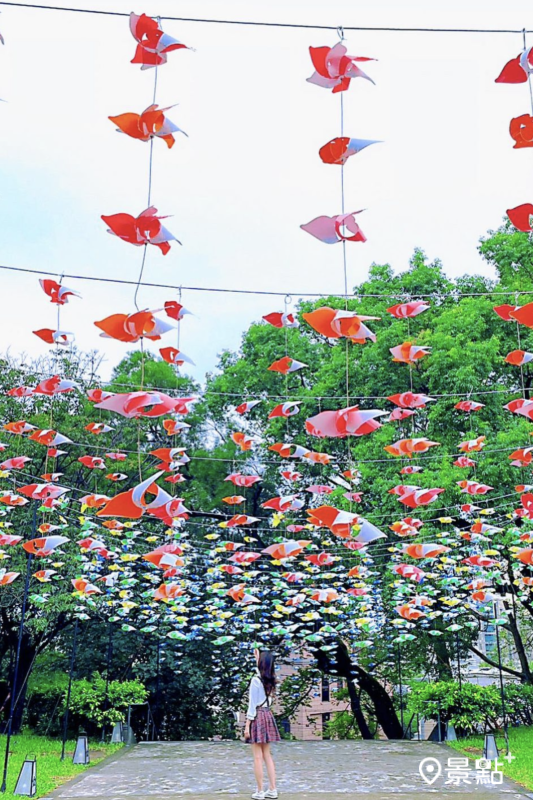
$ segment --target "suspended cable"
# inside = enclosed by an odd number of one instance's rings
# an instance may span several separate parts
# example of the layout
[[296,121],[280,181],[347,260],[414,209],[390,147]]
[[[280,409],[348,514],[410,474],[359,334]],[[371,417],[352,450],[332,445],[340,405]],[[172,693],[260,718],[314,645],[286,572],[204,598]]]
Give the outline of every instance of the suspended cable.
[[[484,292],[464,292],[460,290],[453,289],[448,292],[439,291],[430,293],[424,293],[400,291],[395,293],[378,293],[355,292],[350,295],[350,299],[379,298],[404,299],[413,297],[420,298],[434,298],[442,301],[448,298],[455,299],[465,297],[494,297],[498,296],[509,297],[533,294],[533,290],[507,290],[503,291],[492,290]],[[296,295],[302,298],[309,297],[323,298],[328,296],[345,300],[345,293],[338,294],[325,290],[321,292],[279,291],[188,286],[181,284],[164,284],[149,282],[141,282],[139,285],[144,287],[188,291],[283,297],[290,295]],[[80,280],[123,285],[137,286],[137,281],[106,277],[81,275],[40,270],[4,265],[0,265],[0,270]]]
[[[356,31],[406,33],[455,33],[490,34],[517,34],[533,32],[525,29],[458,28],[410,27],[376,26],[344,26],[344,31]],[[162,15],[160,20],[195,23],[277,28],[337,31],[338,25],[328,25],[240,20],[182,17]],[[107,16],[122,17],[129,17],[130,13],[124,12],[84,8],[82,7],[68,7],[26,3],[8,2],[1,0],[0,5],[12,7]]]

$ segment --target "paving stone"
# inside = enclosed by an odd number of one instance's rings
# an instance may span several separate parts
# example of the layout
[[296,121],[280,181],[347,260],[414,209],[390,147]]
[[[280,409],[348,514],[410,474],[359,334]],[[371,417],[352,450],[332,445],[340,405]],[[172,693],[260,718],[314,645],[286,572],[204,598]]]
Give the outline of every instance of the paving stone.
[[[346,741],[284,742],[272,746],[278,774],[278,789],[284,800],[341,800],[342,796],[373,800],[427,800],[444,797],[454,800],[525,800],[528,791],[506,779],[501,786],[493,785],[481,786],[474,784],[457,786],[446,784],[447,758],[461,755],[444,745],[426,742],[381,741],[361,742]],[[53,798],[65,800],[129,800],[176,800],[190,797],[196,800],[214,800],[228,795],[234,800],[249,798],[254,786],[250,745],[238,742],[159,742],[140,744],[84,773],[52,794]],[[436,758],[442,765],[443,773],[430,787],[420,778],[419,765],[424,758]]]

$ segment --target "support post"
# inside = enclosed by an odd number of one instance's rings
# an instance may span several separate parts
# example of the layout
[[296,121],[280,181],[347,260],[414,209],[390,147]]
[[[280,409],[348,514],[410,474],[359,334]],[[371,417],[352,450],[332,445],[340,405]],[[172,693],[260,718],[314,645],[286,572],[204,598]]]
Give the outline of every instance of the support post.
[[404,723],[403,700],[403,684],[402,680],[401,657],[401,652],[400,643],[398,642],[397,650],[398,664],[398,678],[399,682],[400,702],[400,718],[402,730],[402,738],[406,737],[405,736]]
[[[16,655],[14,665],[10,703],[10,709],[7,726],[7,732],[2,779],[2,783],[0,787],[0,792],[5,794],[7,786],[7,778],[13,721],[17,695],[19,666],[20,666],[20,656],[28,598],[33,556],[30,552],[28,557],[26,574],[19,629],[18,634]],[[34,505],[33,522],[32,531],[35,532],[36,508]]]
[[[113,630],[112,623],[109,621],[108,626],[109,631],[108,638],[107,660],[106,673],[106,680],[104,702],[104,712],[108,710],[109,696],[109,692],[110,672],[112,659],[113,639]],[[103,743],[105,740],[106,727],[105,718],[104,720],[102,728],[101,742]]]
[[502,709],[503,728],[506,745],[506,751],[509,755],[509,748],[508,731],[505,698],[504,682],[503,677],[501,653],[501,648],[499,631],[499,627],[497,623],[496,612],[496,605],[495,603],[493,608],[494,614],[494,619],[496,632],[496,636],[498,660],[499,676],[500,690]]
[[77,640],[79,621],[76,617],[75,623],[69,670],[69,678],[66,702],[66,706],[64,714],[63,724],[62,741],[61,761],[63,761],[65,757],[65,750],[67,738],[70,703],[71,697],[71,692],[74,672],[77,644]]

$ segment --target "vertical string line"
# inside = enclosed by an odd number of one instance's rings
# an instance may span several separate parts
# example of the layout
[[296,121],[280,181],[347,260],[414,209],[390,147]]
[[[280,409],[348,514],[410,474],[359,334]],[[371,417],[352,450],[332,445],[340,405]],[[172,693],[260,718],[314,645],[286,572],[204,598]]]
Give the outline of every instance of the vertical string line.
[[[533,116],[533,88],[531,80],[531,75],[528,71],[527,75],[527,79],[529,90],[530,98],[531,112]],[[523,42],[524,51],[527,51],[527,46],[526,29],[524,28],[522,32]]]
[[[147,200],[147,208],[150,208],[151,204],[152,191],[153,171],[153,155],[154,137],[151,135],[149,145],[148,185]],[[148,244],[145,244],[143,248],[143,252],[138,280],[134,294],[134,304],[137,311],[139,311],[139,308],[137,298],[144,271],[146,261]],[[157,92],[158,74],[158,67],[154,66],[154,85],[153,90],[152,105],[155,105]]]

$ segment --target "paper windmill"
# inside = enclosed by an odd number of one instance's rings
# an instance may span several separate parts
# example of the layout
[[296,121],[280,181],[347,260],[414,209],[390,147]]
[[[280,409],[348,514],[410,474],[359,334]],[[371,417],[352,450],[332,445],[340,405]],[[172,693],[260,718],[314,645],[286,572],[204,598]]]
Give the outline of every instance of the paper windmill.
[[298,327],[298,323],[293,313],[273,312],[262,317],[264,321],[277,328],[294,328]]
[[355,64],[376,60],[372,58],[347,55],[347,48],[340,42],[332,48],[326,46],[309,48],[311,58],[315,71],[307,81],[323,88],[332,89],[333,93],[348,90],[351,78],[362,77],[373,83],[375,82]]
[[515,142],[513,149],[518,149],[530,147],[533,147],[533,117],[528,114],[524,114],[511,120],[509,131],[511,136]]
[[115,116],[110,116],[109,119],[117,125],[117,130],[133,138],[146,142],[153,138],[160,138],[166,142],[168,148],[172,148],[175,143],[175,139],[173,133],[179,132],[188,135],[166,117],[164,112],[168,111],[173,106],[161,109],[155,104],[150,106],[140,114],[132,113],[126,113]]
[[167,62],[167,54],[173,50],[188,49],[186,45],[164,33],[158,21],[144,14],[138,15],[131,13],[130,18],[130,29],[133,36],[138,43],[136,51],[131,63],[140,64],[142,70],[161,65]]
[[305,425],[307,432],[314,436],[321,437],[336,437],[343,438],[349,435],[360,436],[370,434],[382,426],[375,419],[386,414],[386,412],[373,409],[360,410],[357,405],[336,411],[324,411],[306,421]]
[[67,303],[69,298],[70,297],[74,296],[79,298],[81,295],[65,286],[64,286],[52,279],[40,279],[40,284],[45,294],[49,297],[51,302],[58,305],[63,305]]
[[[365,242],[366,238],[355,218],[357,214],[362,213],[362,210],[338,215],[332,217],[326,216],[320,216],[312,220],[308,223],[301,225],[301,229],[323,242],[327,244],[334,244],[343,241]],[[346,234],[342,231],[346,230]]]
[[519,230],[523,232],[529,232],[532,230],[531,221],[531,217],[533,214],[533,203],[526,203],[507,210],[508,217],[513,225]]
[[141,246],[150,244],[159,248],[165,256],[170,250],[170,241],[176,241],[181,244],[159,221],[166,218],[157,216],[157,209],[152,206],[144,210],[137,218],[125,213],[120,213],[108,216],[102,215],[102,219],[108,226],[108,232],[135,246]]
[[533,73],[533,47],[525,50],[515,58],[507,62],[499,76],[494,81],[500,83],[518,84],[527,82],[529,74]]
[[319,151],[319,155],[322,161],[327,164],[333,164],[344,165],[349,157],[358,153],[365,148],[375,143],[379,143],[378,140],[373,140],[359,139],[347,137],[338,137],[331,140],[321,147]]
[[366,339],[376,342],[376,335],[363,323],[369,320],[378,320],[378,317],[359,315],[354,312],[338,309],[333,309],[327,306],[318,308],[311,312],[304,313],[302,317],[315,331],[328,338],[347,338],[356,343],[364,343]]
[[410,318],[416,317],[418,314],[422,313],[430,307],[429,303],[422,301],[410,301],[410,302],[398,304],[388,308],[387,311],[397,318],[397,319]]

